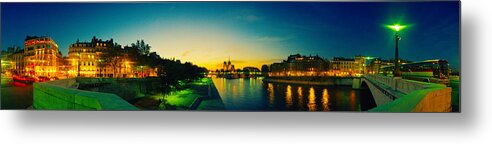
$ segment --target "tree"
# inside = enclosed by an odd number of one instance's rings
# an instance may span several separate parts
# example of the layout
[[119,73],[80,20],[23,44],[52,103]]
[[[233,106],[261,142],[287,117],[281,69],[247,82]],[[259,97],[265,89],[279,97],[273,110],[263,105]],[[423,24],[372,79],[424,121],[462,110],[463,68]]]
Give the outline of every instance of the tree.
[[137,40],[137,42],[136,43],[132,43],[131,46],[138,49],[139,54],[142,55],[147,56],[149,53],[151,46],[145,43],[144,40]]
[[158,67],[158,74],[161,80],[161,84],[168,87],[165,89],[176,86],[179,88],[178,82],[181,81],[191,81],[200,78],[204,76],[203,74],[207,72],[207,69],[200,67],[189,62],[181,63],[181,61],[180,60],[168,59],[161,59],[157,67]]
[[270,71],[268,65],[262,65],[261,70],[263,76],[268,76],[268,72]]
[[[113,76],[111,77],[115,77],[116,75],[116,70],[122,66],[122,62],[121,62],[123,58],[121,45],[120,45],[116,43],[111,47],[106,50],[106,51],[102,53],[100,57],[100,61],[101,67],[111,67],[113,71]],[[100,70],[102,70],[101,68]]]

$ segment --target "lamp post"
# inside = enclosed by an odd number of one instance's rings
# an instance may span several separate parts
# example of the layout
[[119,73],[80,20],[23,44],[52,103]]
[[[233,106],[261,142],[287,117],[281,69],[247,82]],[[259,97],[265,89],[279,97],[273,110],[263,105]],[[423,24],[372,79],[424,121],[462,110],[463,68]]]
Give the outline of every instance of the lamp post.
[[97,60],[99,64],[98,63],[99,69],[99,77],[102,77],[102,61],[103,60],[99,59]]
[[372,73],[370,71],[372,70],[369,68],[365,68],[367,67],[371,67],[371,64],[368,65],[370,66],[365,65],[369,62],[367,61],[374,59],[373,57],[365,57],[364,60],[365,58],[363,66],[363,72],[361,73],[365,74],[365,70],[367,70],[370,75]]
[[80,53],[77,53],[78,59],[77,64],[78,66],[77,70],[78,68],[78,72],[77,77],[80,77]]
[[397,24],[393,24],[395,25],[387,26],[396,32],[395,35],[395,55],[394,68],[393,77],[401,77],[401,74],[399,64],[399,58],[398,45],[400,39],[401,41],[401,37],[400,37],[398,32],[404,28],[407,27],[402,25]]
[[125,61],[125,65],[124,76],[125,78],[128,77],[128,69],[129,61]]
[[144,74],[143,66],[139,66],[141,70],[141,75],[140,73],[141,77],[142,79],[143,77],[143,72]]

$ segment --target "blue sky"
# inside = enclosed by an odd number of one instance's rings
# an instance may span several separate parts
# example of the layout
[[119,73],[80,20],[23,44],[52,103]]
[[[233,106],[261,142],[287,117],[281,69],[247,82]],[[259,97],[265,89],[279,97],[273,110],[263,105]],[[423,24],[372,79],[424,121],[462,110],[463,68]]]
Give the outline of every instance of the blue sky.
[[384,25],[399,23],[410,25],[401,32],[400,51],[400,58],[416,61],[431,59],[447,59],[453,67],[459,67],[459,2],[374,3],[360,2],[339,3],[335,2],[292,2],[162,2],[158,3],[1,3],[2,50],[13,45],[22,45],[26,35],[49,35],[58,43],[63,55],[67,55],[69,45],[77,40],[88,41],[94,36],[104,39],[112,38],[121,45],[129,45],[139,39],[143,39],[152,46],[151,50],[166,58],[176,58],[213,69],[229,58],[240,68],[246,66],[258,66],[280,61],[290,54],[317,55],[326,58],[337,56],[351,57],[355,55],[364,55],[388,59],[394,57],[394,47],[393,32]]

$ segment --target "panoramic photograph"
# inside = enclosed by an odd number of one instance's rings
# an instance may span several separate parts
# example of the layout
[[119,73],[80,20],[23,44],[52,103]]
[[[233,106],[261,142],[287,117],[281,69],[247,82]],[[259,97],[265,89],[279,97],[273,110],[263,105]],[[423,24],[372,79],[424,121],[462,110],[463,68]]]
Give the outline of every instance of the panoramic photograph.
[[423,112],[460,112],[460,1],[444,2],[124,2],[0,3],[1,17],[1,110],[116,111],[203,111],[308,112],[312,111],[335,112],[367,112],[400,113]]

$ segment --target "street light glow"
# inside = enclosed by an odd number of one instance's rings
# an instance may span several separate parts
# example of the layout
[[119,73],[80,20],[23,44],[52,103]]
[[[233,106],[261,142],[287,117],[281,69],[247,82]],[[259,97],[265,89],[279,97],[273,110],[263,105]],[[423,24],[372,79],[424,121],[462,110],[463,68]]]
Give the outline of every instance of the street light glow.
[[406,26],[398,24],[396,24],[392,25],[386,26],[396,31],[397,32],[405,28]]

